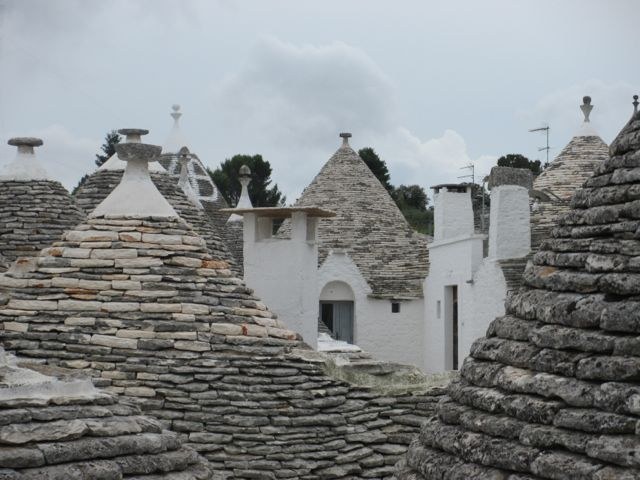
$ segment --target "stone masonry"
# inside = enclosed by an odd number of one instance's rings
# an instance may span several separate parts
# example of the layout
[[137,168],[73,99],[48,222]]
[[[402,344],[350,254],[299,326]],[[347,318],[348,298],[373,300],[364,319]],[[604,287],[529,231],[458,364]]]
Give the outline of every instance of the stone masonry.
[[[431,415],[442,389],[429,387],[423,377],[410,372],[397,382],[397,370],[388,364],[354,365],[348,371],[335,365],[345,361],[313,352],[279,321],[230,270],[226,262],[211,256],[204,241],[184,220],[174,217],[104,217],[87,219],[31,262],[0,276],[0,287],[9,294],[0,307],[3,328],[0,335],[7,349],[34,360],[91,374],[96,385],[125,398],[162,422],[163,426],[179,433],[180,439],[206,457],[222,477],[241,479],[275,479],[388,478],[423,419]],[[128,149],[130,144],[120,144],[117,149]]]
[[[219,234],[220,228],[210,219],[206,213],[196,207],[187,197],[177,184],[177,177],[164,173],[151,173],[151,177],[155,185],[179,215],[192,226],[199,235],[205,239],[209,252],[213,258],[225,261],[236,274],[239,267]],[[77,205],[88,215],[109,195],[122,179],[123,170],[98,170],[89,176],[83,185],[81,185],[75,194]]]
[[136,406],[118,403],[117,397],[103,393],[94,388],[90,381],[68,378],[59,380],[18,366],[0,352],[0,462],[0,477],[4,480],[116,480],[120,479],[143,480],[205,480],[214,478],[211,466],[193,450],[182,446],[176,434],[165,430],[159,421],[142,415]]
[[477,340],[464,364],[458,381],[452,383],[435,416],[429,418],[398,468],[397,475],[400,480],[445,479],[490,479],[513,480],[537,479],[576,480],[640,479],[640,230],[640,115],[637,111],[610,147],[611,158],[597,166],[595,173],[573,197],[571,211],[564,215],[524,273],[525,287],[507,300],[507,315],[494,320],[485,337]]

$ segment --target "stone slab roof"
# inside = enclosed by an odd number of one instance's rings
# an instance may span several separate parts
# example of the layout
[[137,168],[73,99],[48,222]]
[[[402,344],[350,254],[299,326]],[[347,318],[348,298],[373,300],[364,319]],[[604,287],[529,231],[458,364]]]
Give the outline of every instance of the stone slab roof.
[[22,256],[28,257],[36,255],[43,249],[59,239],[64,231],[80,223],[85,215],[76,205],[74,200],[59,182],[50,180],[28,180],[24,181],[0,180],[0,254],[11,262]]
[[398,468],[398,479],[491,478],[508,480],[535,479],[640,479],[640,438],[637,433],[640,419],[640,351],[638,344],[640,329],[640,270],[637,265],[640,251],[640,113],[636,113],[611,146],[611,158],[598,166],[595,173],[573,197],[573,210],[561,218],[551,237],[544,242],[523,275],[527,287],[509,298],[506,315],[494,320],[485,337],[476,341],[461,370],[460,379],[449,386],[447,399],[440,404],[436,415],[429,418]]
[[[179,215],[193,227],[197,233],[205,239],[209,252],[213,258],[228,262],[231,269],[237,273],[240,273],[239,267],[220,234],[222,229],[215,223],[201,210],[196,208],[177,185],[175,177],[167,174],[157,173],[151,173],[151,177],[155,185]],[[75,199],[78,206],[88,215],[107,197],[120,182],[123,174],[123,170],[98,170],[89,176],[83,185],[79,187],[75,194]]]
[[[318,228],[319,264],[323,262],[332,249],[346,250],[357,266],[372,290],[372,294],[379,297],[414,298],[422,296],[422,282],[428,271],[428,254],[426,237],[414,231],[407,222],[391,197],[355,151],[347,144],[340,147],[303,192],[295,206],[316,206],[337,213],[334,218],[320,219]],[[285,221],[283,232],[288,228]]]
[[[431,387],[416,370],[402,374],[403,388],[393,391],[401,370],[380,362],[364,371],[362,362],[348,370],[337,369],[332,358],[315,353],[303,344],[296,333],[288,330],[223,263],[210,257],[203,240],[180,218],[89,218],[31,262],[0,276],[0,289],[10,294],[0,304],[0,337],[7,349],[48,364],[85,372],[93,377],[95,385],[123,397],[159,420],[165,428],[179,432],[179,438],[207,458],[221,475],[238,479],[273,478],[390,478],[394,465],[418,430],[422,417],[432,413],[443,389]],[[352,379],[369,378],[374,384],[353,384],[337,375],[338,370]]]
[[[229,215],[220,211],[221,209],[230,207],[227,203],[217,187],[213,182],[207,172],[205,167],[196,154],[190,152],[189,162],[187,167],[188,179],[193,190],[196,194],[207,214],[213,219],[216,226],[221,229],[224,227]],[[160,156],[159,162],[170,174],[180,176],[181,166],[179,156],[176,151],[176,154],[168,153]]]
[[532,258],[530,255],[524,257],[498,260],[498,262],[502,271],[506,282],[507,292],[512,292],[518,290],[522,285],[523,279],[522,279],[524,271],[528,261]]
[[192,449],[183,447],[175,433],[165,430],[159,421],[142,415],[137,406],[118,403],[117,398],[96,390],[89,380],[60,380],[9,364],[3,359],[0,368],[0,477],[7,480],[78,479],[140,479],[157,480],[164,479],[205,480],[214,478],[212,467]]
[[543,240],[549,237],[552,229],[557,223],[559,218],[570,210],[570,201],[572,196],[593,173],[602,162],[608,158],[608,147],[599,136],[593,134],[586,136],[575,136],[561,152],[539,176],[534,179],[533,189],[547,196],[547,201],[540,201],[536,203],[531,215],[531,236],[532,250],[537,251]]

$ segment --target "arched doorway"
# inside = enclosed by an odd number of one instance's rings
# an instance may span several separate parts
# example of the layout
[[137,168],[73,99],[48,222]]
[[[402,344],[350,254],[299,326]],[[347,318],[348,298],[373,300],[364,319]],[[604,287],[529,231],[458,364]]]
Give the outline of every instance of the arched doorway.
[[342,340],[352,344],[354,343],[354,301],[355,299],[353,291],[347,283],[340,281],[333,281],[326,284],[323,288],[320,295],[319,316],[319,326],[321,331],[324,328],[330,332],[331,336],[337,340]]

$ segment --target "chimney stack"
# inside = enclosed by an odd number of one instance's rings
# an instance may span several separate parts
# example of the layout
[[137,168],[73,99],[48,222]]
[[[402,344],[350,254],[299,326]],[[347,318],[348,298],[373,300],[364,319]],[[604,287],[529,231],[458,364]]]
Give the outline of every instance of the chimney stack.
[[434,241],[441,241],[459,237],[474,235],[474,227],[473,212],[471,198],[471,185],[467,184],[442,184],[431,187],[434,191]]
[[532,172],[527,169],[496,166],[492,168],[489,183],[491,191],[490,223],[489,234],[489,257],[495,259],[519,258],[527,255],[531,249],[529,193],[532,187]]

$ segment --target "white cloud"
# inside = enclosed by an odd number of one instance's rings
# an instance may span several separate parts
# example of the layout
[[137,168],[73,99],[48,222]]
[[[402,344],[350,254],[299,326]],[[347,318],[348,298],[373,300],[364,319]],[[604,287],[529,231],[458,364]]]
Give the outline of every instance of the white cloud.
[[[624,82],[608,82],[598,79],[590,80],[554,91],[544,96],[530,109],[523,109],[518,112],[519,116],[534,126],[548,123],[551,128],[551,137],[557,139],[570,139],[578,129],[583,119],[579,106],[582,102],[583,96],[588,95],[592,97],[593,110],[590,118],[592,125],[606,142],[610,143],[632,114],[632,95],[640,92],[640,84],[634,85]],[[555,145],[558,152],[563,145]]]
[[[0,134],[0,138],[9,138],[17,136],[33,136],[43,139],[44,145],[35,149],[37,157],[52,178],[61,182],[69,191],[75,186],[82,175],[92,172],[96,167],[94,162],[95,156],[102,142],[99,140],[79,137],[60,125],[51,125],[40,130],[18,134],[14,132]],[[4,143],[0,148],[0,168],[12,161],[15,155],[15,148]]]
[[[262,40],[242,68],[215,86],[213,92],[214,108],[225,121],[220,127],[228,138],[238,138],[238,144],[247,145],[260,152],[274,165],[274,178],[287,194],[289,201],[293,201],[338,146],[340,130],[354,133],[353,148],[372,146],[388,162],[394,184],[419,184],[426,188],[435,183],[459,181],[457,177],[468,173],[459,169],[471,162],[464,139],[455,131],[447,128],[439,138],[420,139],[401,123],[398,115],[393,82],[363,51],[340,42],[319,46],[297,46],[269,37]],[[492,156],[481,157],[482,168],[496,159]]]

